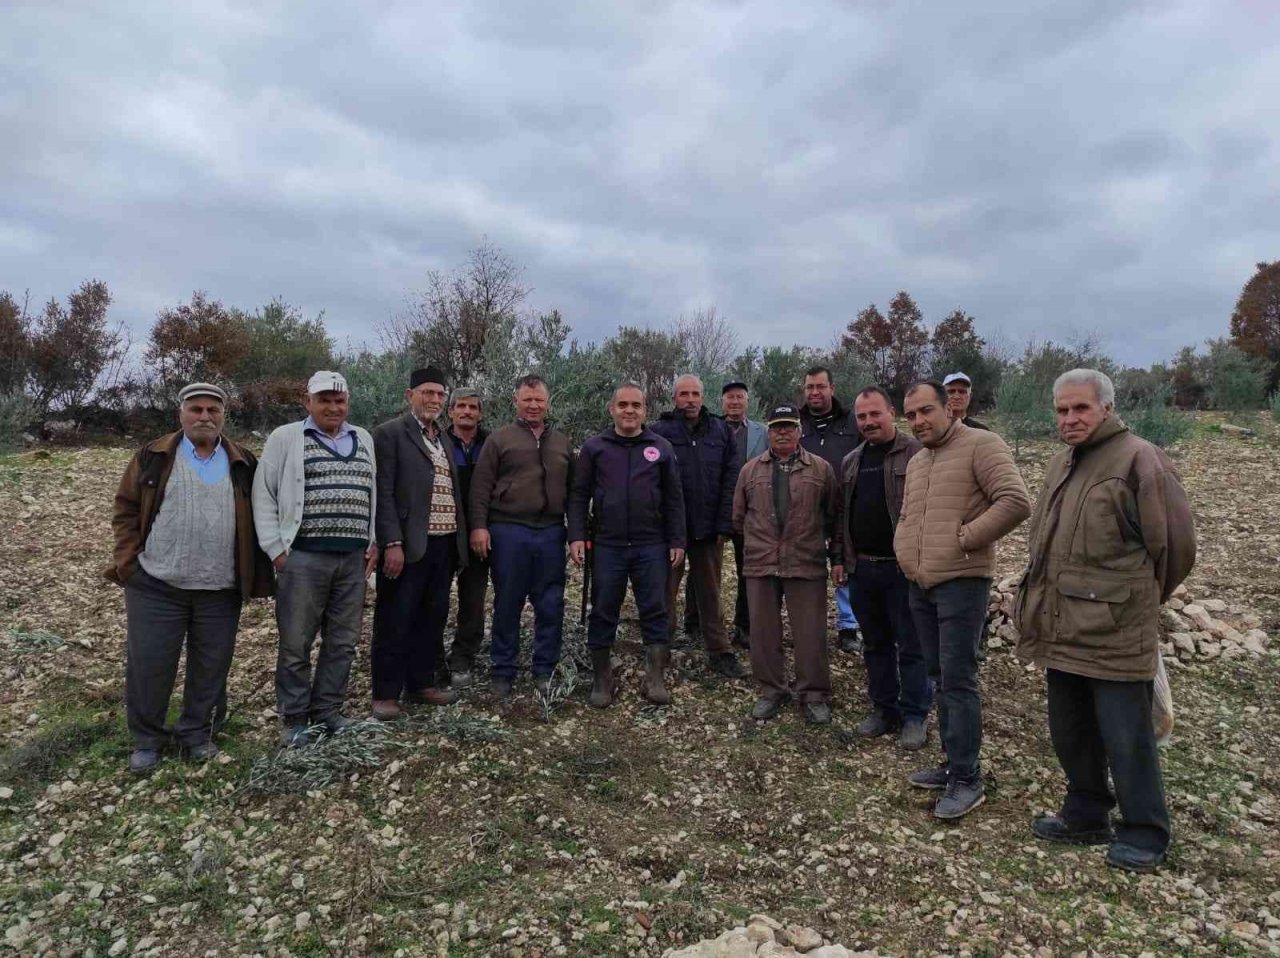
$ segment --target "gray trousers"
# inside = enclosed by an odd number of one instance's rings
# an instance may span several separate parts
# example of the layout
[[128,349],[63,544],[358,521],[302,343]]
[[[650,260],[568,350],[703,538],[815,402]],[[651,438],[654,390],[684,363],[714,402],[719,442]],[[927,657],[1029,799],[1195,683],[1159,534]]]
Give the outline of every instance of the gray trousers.
[[[231,664],[242,603],[239,589],[197,590],[175,588],[139,569],[126,583],[125,596],[127,623],[126,703],[127,723],[135,748],[159,749],[175,738],[185,748],[210,742],[215,707],[225,693],[225,682]],[[186,671],[182,711],[172,733],[164,726],[184,644],[186,649]]]
[[[291,550],[283,568],[278,571],[276,605],[279,645],[276,675],[278,709],[285,724],[306,724],[339,713],[345,699],[349,676],[360,632],[366,583],[364,573],[365,561],[363,549],[344,553]],[[310,654],[318,632],[322,641],[313,677]]]

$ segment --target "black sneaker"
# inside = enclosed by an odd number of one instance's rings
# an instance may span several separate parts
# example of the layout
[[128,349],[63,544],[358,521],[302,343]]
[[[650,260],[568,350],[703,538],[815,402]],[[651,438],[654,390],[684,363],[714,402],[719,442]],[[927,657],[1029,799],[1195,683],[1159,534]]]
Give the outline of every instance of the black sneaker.
[[914,751],[924,747],[927,741],[928,733],[927,720],[915,719],[906,719],[897,740],[899,745],[903,750]]
[[734,653],[729,651],[712,654],[708,656],[708,664],[711,669],[718,674],[728,678],[742,678],[745,674],[742,666]]
[[827,725],[831,723],[832,715],[830,705],[822,701],[803,702],[802,711],[805,721],[810,724]]
[[131,773],[142,776],[152,774],[156,769],[160,761],[160,750],[150,748],[139,748],[131,751],[128,765]]
[[934,810],[935,817],[946,820],[957,819],[967,814],[985,801],[983,781],[979,775],[966,781],[951,775],[944,795],[937,803]]
[[754,720],[762,722],[771,720],[777,716],[785,700],[765,696],[761,696],[756,702],[751,711],[750,716]]
[[1165,863],[1165,853],[1147,850],[1122,842],[1115,841],[1111,843],[1105,859],[1107,865],[1118,869],[1141,873],[1152,873]]
[[513,690],[513,681],[510,677],[498,676],[491,676],[490,681],[490,690],[491,694],[495,699],[504,700],[511,697]]
[[855,729],[857,735],[867,738],[879,737],[895,731],[900,727],[897,719],[880,709],[876,709],[873,713],[861,722]]
[[847,654],[856,655],[862,654],[864,647],[863,639],[859,629],[841,629],[838,633],[838,644],[841,651]]
[[1072,828],[1060,815],[1044,815],[1033,820],[1031,828],[1034,835],[1042,840],[1060,844],[1085,845],[1098,845],[1111,843],[1112,833],[1109,825],[1079,828]]
[[927,769],[911,774],[908,779],[909,784],[917,788],[932,790],[943,790],[947,788],[949,777],[949,770],[947,764],[943,764],[934,768]]

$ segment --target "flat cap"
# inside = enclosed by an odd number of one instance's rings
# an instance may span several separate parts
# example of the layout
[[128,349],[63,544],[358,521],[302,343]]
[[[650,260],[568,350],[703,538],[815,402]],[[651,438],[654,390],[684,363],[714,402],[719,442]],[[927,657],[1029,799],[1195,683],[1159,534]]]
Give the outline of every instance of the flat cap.
[[202,382],[195,382],[187,385],[181,389],[178,395],[179,405],[192,398],[199,397],[209,397],[217,399],[225,406],[228,401],[228,396],[225,390],[214,384]]

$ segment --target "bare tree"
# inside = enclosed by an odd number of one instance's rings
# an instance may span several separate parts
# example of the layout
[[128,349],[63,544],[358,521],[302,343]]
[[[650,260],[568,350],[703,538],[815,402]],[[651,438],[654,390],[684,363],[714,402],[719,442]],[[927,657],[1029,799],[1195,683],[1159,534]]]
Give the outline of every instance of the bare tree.
[[690,368],[701,376],[713,379],[724,376],[740,350],[739,338],[735,329],[729,321],[719,314],[715,304],[697,308],[690,316],[681,315],[675,324],[673,332],[684,348]]
[[439,366],[451,382],[464,382],[483,372],[486,340],[501,320],[513,321],[530,291],[520,283],[521,268],[505,252],[486,241],[470,251],[466,265],[447,274],[435,270],[428,274],[426,288],[411,301],[405,313],[391,321],[383,331],[384,342],[392,349],[408,352],[417,362]]

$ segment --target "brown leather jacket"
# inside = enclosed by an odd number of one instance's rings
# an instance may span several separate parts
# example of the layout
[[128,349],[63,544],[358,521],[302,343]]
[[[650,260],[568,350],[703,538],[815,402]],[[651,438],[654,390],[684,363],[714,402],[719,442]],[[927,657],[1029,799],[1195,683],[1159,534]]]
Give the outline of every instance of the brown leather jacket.
[[[909,462],[923,447],[919,440],[899,427],[892,445],[885,457],[883,466],[886,504],[895,528],[900,519],[905,489],[905,478]],[[839,507],[836,528],[836,539],[846,572],[852,573],[859,549],[856,543],[848,541],[848,517],[852,508],[862,454],[868,444],[864,441],[845,457],[841,467]]]
[[1107,680],[1134,681],[1153,679],[1157,669],[1159,608],[1190,571],[1195,561],[1196,543],[1191,507],[1174,466],[1162,451],[1131,433],[1122,421],[1112,414],[1085,444],[1061,451],[1049,462],[1030,531],[1028,564],[1015,605],[1019,656],[1039,666]]
[[790,506],[783,528],[779,530],[775,517],[772,481],[772,458],[770,452],[748,460],[739,474],[735,490],[732,522],[735,534],[744,536],[743,576],[825,579],[829,560],[837,565],[839,557],[835,549],[835,528],[839,497],[838,483],[830,466],[824,459],[802,448],[798,451],[799,461],[789,476]]
[[994,576],[994,544],[1030,515],[1030,498],[1008,447],[996,433],[970,428],[954,420],[937,446],[921,450],[908,464],[903,508],[894,539],[895,554],[906,577],[927,589],[954,578]]
[[[153,522],[159,510],[183,432],[179,430],[148,443],[133,456],[122,478],[114,499],[112,522],[114,537],[114,558],[103,574],[123,587],[138,568],[137,557],[143,550]],[[250,501],[253,477],[258,462],[251,451],[223,436],[222,442],[227,453],[235,503],[237,575],[242,598],[269,596],[274,593],[274,577],[269,558],[258,547]]]

